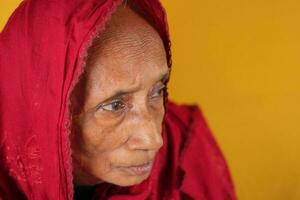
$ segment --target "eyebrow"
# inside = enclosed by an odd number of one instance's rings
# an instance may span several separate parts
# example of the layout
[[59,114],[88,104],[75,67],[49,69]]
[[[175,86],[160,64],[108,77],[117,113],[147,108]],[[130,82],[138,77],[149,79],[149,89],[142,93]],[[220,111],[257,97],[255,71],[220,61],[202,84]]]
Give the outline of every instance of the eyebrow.
[[[138,90],[139,87],[136,87],[131,89],[124,91],[126,90],[118,90],[112,94],[113,95],[107,98],[103,102],[107,101],[112,99],[119,98],[125,95],[130,94]],[[165,82],[169,79],[170,73],[170,68],[168,68],[168,70],[160,76],[158,80],[155,82],[161,82],[165,84]]]

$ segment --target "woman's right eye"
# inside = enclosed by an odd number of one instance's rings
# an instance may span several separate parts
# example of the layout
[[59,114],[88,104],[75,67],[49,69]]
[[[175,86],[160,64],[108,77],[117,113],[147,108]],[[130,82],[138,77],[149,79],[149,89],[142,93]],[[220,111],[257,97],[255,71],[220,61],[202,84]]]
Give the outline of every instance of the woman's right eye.
[[113,112],[117,112],[124,109],[126,105],[125,104],[124,102],[119,100],[116,100],[109,103],[105,104],[104,104],[100,106],[100,109],[102,109],[106,111]]

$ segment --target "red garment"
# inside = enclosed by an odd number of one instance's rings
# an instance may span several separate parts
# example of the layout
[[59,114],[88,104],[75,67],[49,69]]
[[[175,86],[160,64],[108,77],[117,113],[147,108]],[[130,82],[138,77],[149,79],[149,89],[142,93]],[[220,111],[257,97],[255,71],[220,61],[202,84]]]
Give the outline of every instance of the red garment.
[[[72,168],[69,135],[69,95],[83,70],[86,51],[95,35],[103,30],[112,13],[120,3],[120,0],[24,0],[12,16],[0,36],[0,199],[11,200],[21,199],[38,200],[73,200]],[[170,199],[229,200],[236,199],[233,187],[225,161],[216,143],[207,127],[199,110],[196,106],[178,106],[166,101],[166,117],[164,122],[163,133],[164,144],[157,156],[150,177],[140,184],[130,187],[120,187],[105,183],[98,188],[99,199],[122,200],[139,200],[148,199],[155,200]],[[137,9],[152,23],[163,39],[167,54],[169,65],[171,67],[168,30],[164,11],[160,3],[156,0],[131,0]]]

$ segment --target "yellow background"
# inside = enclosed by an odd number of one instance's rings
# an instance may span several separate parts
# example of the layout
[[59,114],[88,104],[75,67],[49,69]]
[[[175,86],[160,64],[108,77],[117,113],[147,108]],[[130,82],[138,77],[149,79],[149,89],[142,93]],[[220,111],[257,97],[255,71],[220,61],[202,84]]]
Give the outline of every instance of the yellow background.
[[[300,145],[300,129],[299,125],[300,113],[300,4],[300,0],[214,0],[206,1],[192,0],[188,1],[178,0],[162,0],[168,13],[173,47],[173,71],[170,86],[170,96],[178,102],[196,103],[200,104],[215,135],[222,148],[227,159],[234,179],[239,199],[244,200],[300,200],[300,161],[299,157]],[[0,0],[0,31],[8,17],[20,1],[12,0]]]

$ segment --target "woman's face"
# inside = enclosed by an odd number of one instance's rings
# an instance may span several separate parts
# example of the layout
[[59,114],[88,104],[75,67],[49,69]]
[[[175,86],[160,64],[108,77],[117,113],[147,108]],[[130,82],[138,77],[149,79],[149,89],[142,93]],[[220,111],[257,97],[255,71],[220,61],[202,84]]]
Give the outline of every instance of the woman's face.
[[105,182],[123,186],[127,186],[140,183],[149,176],[155,155],[163,144],[161,133],[164,113],[163,99],[165,84],[169,74],[164,47],[160,38],[156,31],[144,20],[128,8],[119,8],[110,21],[107,28],[98,41],[98,46],[87,62],[85,81],[81,88],[83,103],[81,111],[73,117],[72,140],[74,182],[78,185],[85,184],[90,185]]

